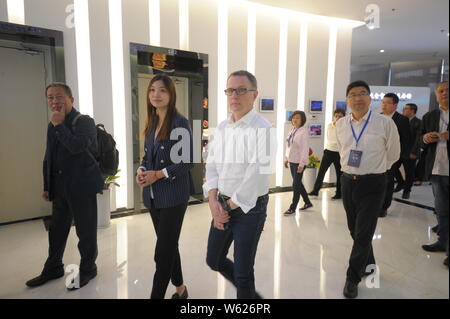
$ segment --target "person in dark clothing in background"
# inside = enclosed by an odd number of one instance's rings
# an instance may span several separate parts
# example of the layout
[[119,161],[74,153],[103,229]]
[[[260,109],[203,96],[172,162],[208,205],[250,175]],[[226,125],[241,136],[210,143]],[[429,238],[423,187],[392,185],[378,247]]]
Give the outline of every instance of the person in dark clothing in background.
[[409,159],[406,159],[403,161],[405,170],[406,180],[405,182],[399,170],[395,171],[395,176],[399,185],[405,185],[402,196],[403,199],[409,199],[411,190],[414,180],[414,174],[416,163],[420,156],[421,150],[420,142],[422,121],[416,117],[417,110],[418,108],[416,104],[412,103],[409,103],[404,106],[403,111],[403,115],[409,119],[411,135],[411,149]]
[[391,168],[387,172],[387,183],[385,195],[385,200],[379,217],[384,217],[387,215],[387,211],[391,204],[394,192],[399,190],[398,189],[394,190],[394,175],[401,165],[407,163],[407,161],[410,157],[411,141],[411,134],[409,120],[404,116],[396,112],[399,100],[397,95],[393,93],[389,93],[384,96],[381,107],[382,107],[382,114],[392,119],[396,125],[400,138],[401,152],[400,159],[393,164]]

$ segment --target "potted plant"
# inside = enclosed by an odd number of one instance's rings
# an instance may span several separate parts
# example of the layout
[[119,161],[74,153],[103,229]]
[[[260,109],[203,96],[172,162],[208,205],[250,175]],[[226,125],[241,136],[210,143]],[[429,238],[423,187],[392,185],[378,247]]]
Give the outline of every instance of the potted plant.
[[110,216],[111,212],[110,203],[110,189],[112,185],[120,186],[116,181],[120,176],[116,175],[120,172],[120,168],[114,176],[104,176],[104,184],[103,191],[97,195],[97,202],[98,228],[107,228],[110,223]]
[[304,173],[304,185],[307,191],[308,192],[312,191],[316,179],[317,173],[317,169],[320,165],[320,158],[316,156],[313,153],[309,155],[309,162],[306,166]]

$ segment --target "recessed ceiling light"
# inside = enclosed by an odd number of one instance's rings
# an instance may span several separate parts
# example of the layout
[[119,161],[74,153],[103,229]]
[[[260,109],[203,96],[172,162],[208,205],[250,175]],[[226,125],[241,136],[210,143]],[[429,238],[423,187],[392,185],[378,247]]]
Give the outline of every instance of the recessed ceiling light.
[[386,51],[382,49],[378,52],[384,53]]

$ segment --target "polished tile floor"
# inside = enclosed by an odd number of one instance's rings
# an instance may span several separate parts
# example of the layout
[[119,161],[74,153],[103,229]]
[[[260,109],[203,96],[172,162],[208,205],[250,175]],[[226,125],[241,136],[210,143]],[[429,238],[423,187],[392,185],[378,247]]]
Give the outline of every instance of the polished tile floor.
[[[352,242],[347,228],[345,214],[341,201],[331,201],[330,197],[334,195],[334,189],[323,189],[319,197],[311,198],[315,207],[287,218],[281,214],[289,207],[292,192],[271,194],[268,210],[268,217],[258,250],[255,268],[257,290],[266,298],[341,298],[347,264]],[[113,219],[109,228],[98,230],[99,255],[98,260],[98,276],[86,286],[74,292],[66,291],[64,278],[52,281],[41,287],[30,289],[24,285],[27,280],[39,274],[46,257],[48,247],[47,236],[43,222],[39,220],[4,226],[0,226],[0,259],[2,263],[0,275],[0,298],[149,298],[154,268],[153,255],[155,236],[149,215],[143,214]],[[436,236],[430,229],[437,223],[432,211],[408,205],[394,201],[386,218],[379,220],[373,243],[380,276],[368,282],[363,280],[359,286],[359,298],[449,298],[449,270],[443,265],[444,253],[427,253],[421,249],[421,244],[435,242]],[[188,207],[180,242],[180,246],[185,282],[188,286],[191,298],[235,298],[236,294],[234,287],[208,268],[205,261],[210,215],[207,203]],[[64,261],[65,265],[77,264],[79,260],[76,231],[72,228],[67,245]],[[430,186],[414,187],[411,200],[421,199],[432,205]],[[166,297],[170,297],[174,290],[170,285]]]

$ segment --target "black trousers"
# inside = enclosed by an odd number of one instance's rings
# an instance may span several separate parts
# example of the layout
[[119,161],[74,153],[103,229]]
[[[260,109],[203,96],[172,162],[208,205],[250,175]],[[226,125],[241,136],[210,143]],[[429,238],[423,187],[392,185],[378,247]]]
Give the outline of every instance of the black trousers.
[[321,189],[324,177],[329,167],[333,164],[336,172],[337,183],[336,188],[336,195],[339,196],[341,195],[341,185],[340,180],[341,172],[340,157],[339,152],[330,151],[325,149],[321,164],[319,170],[317,178],[315,182],[314,187],[312,192],[317,193]]
[[424,180],[425,172],[426,157],[426,153],[424,152],[423,151],[420,155],[420,158],[415,168],[415,174],[414,172],[415,180],[418,181],[422,181]]
[[296,209],[301,195],[306,205],[307,204],[311,204],[310,200],[309,199],[308,194],[302,182],[303,171],[302,173],[298,173],[297,171],[299,164],[293,163],[289,163],[290,167],[291,174],[293,181],[293,198],[290,207],[291,210],[295,211]]
[[[398,167],[393,173],[395,178],[399,184],[399,185],[403,185],[404,183],[404,191],[412,192],[411,191],[411,189],[414,181],[415,165],[416,160],[414,159],[408,159],[402,158],[398,161],[399,163]],[[400,166],[403,165],[405,172],[405,181],[400,171]]]
[[157,237],[154,260],[156,264],[156,269],[153,280],[153,285],[151,295],[151,299],[164,299],[165,294],[170,280],[174,286],[179,286],[183,285],[183,280],[180,256],[178,247],[178,243],[184,217],[187,207],[187,202],[170,208],[157,209],[153,207],[149,208],[151,216]]
[[383,210],[387,210],[391,205],[393,197],[394,191],[394,184],[395,173],[399,168],[402,162],[399,160],[392,165],[391,169],[386,172],[386,188],[383,206],[382,207]]
[[97,271],[95,262],[98,254],[97,241],[97,205],[96,194],[81,197],[66,191],[66,183],[63,176],[57,176],[52,180],[55,192],[52,204],[52,216],[48,232],[49,240],[49,255],[44,267],[44,273],[51,273],[58,272],[64,269],[62,261],[67,240],[73,219],[75,222],[76,233],[79,239],[78,248],[81,256],[80,267],[80,273],[86,274],[90,274]]
[[349,261],[349,265],[347,271],[347,279],[356,284],[360,282],[363,273],[368,265],[376,264],[372,246],[372,241],[378,220],[379,212],[382,207],[386,185],[386,177],[384,174],[364,175],[356,179],[350,178],[347,174],[343,173],[341,177],[343,202],[347,217],[347,222],[350,233],[353,240],[353,245]]

